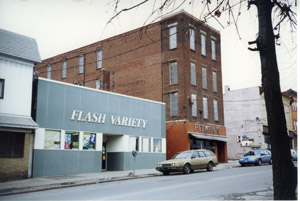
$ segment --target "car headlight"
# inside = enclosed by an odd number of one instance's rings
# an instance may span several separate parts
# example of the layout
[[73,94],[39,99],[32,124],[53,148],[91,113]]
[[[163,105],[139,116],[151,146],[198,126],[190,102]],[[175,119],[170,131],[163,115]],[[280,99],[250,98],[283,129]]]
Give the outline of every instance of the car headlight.
[[173,166],[177,166],[177,163],[172,163],[171,165]]
[[157,164],[157,167],[162,167],[162,164]]

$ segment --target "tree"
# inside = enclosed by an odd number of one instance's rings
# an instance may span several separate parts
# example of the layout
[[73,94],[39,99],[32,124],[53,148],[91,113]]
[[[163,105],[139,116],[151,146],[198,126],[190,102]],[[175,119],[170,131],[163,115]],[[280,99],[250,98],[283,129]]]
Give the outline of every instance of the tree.
[[[210,0],[201,0],[202,12],[205,21],[211,18],[215,20],[224,28],[223,24],[218,19],[223,13],[227,12],[227,23],[235,26],[239,35],[238,24],[238,18],[241,14],[241,7],[247,5],[249,9],[254,6],[257,8],[258,16],[259,33],[255,41],[249,42],[249,45],[256,45],[256,48],[247,48],[252,51],[258,51],[260,56],[262,77],[262,85],[264,90],[269,130],[271,141],[271,147],[273,166],[273,177],[274,199],[296,199],[295,191],[297,186],[297,169],[291,160],[291,155],[289,146],[289,142],[285,117],[280,86],[279,74],[276,55],[275,41],[280,38],[280,27],[283,22],[289,22],[292,31],[296,28],[297,24],[296,17],[296,13],[292,11],[292,6],[288,0],[246,0],[233,1],[229,0],[218,0],[213,2]],[[165,0],[155,9],[153,8],[151,16],[155,14],[162,16],[163,11],[173,7],[172,11],[181,7],[186,0],[177,1],[175,0]],[[119,10],[120,0],[115,0],[114,5],[115,14],[107,23],[111,22],[123,12],[129,11],[143,5],[151,0],[144,0],[130,7]],[[272,14],[274,14],[277,23],[273,28],[272,21]],[[188,4],[194,4],[194,0],[189,0]],[[238,6],[237,13],[232,9]],[[273,31],[277,32],[276,36]]]

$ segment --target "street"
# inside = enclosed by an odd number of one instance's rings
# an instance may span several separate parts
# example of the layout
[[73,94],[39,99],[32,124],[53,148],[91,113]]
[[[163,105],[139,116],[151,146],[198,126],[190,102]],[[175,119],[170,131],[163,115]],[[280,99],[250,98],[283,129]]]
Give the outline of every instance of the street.
[[[262,166],[257,166],[241,167],[230,169],[215,171],[211,172],[203,171],[204,170],[187,175],[179,174],[172,174],[168,176],[157,176],[148,178],[98,184],[52,190],[6,196],[0,197],[0,200],[235,200],[245,199],[250,200],[265,199],[272,200],[273,196],[270,190],[272,187],[272,170],[270,165],[264,165]],[[264,197],[258,197],[256,196],[264,195]]]

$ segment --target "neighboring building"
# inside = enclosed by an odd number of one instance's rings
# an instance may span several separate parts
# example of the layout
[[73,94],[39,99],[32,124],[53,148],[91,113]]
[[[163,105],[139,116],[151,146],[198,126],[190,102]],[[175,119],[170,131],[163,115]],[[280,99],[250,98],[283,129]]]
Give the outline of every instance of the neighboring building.
[[288,90],[282,93],[287,99],[288,97],[289,102],[288,102],[290,106],[291,116],[291,120],[289,128],[290,144],[291,148],[297,150],[297,92],[291,89]]
[[39,76],[69,83],[83,85],[87,87],[105,90],[166,103],[167,153],[168,159],[177,152],[189,149],[206,148],[213,150],[217,155],[220,162],[227,162],[227,154],[226,145],[227,139],[224,124],[223,105],[220,33],[184,11],[181,11],[152,24],[102,41],[47,59],[40,64],[35,66]]
[[[229,86],[225,86],[224,103],[225,124],[227,132],[227,135],[230,140],[227,145],[228,151],[228,159],[239,159],[247,152],[256,148],[271,149],[270,136],[268,126],[267,115],[263,91],[262,87],[256,87],[234,90],[230,90]],[[293,132],[292,127],[291,102],[291,98],[285,97],[284,92],[282,97],[287,125],[287,133],[290,137]],[[291,148],[293,148],[292,142],[293,142],[291,137]]]
[[42,176],[73,174],[100,172],[104,170],[132,170],[134,167],[134,157],[131,155],[133,150],[139,151],[137,152],[135,169],[147,169],[154,168],[158,162],[166,159],[166,137],[165,104],[158,102],[84,87],[42,78],[39,78],[38,83],[36,110],[36,121],[40,127],[36,132],[34,147],[33,177]]
[[33,66],[41,61],[37,44],[35,39],[25,36],[0,29],[0,139],[0,181],[26,178],[31,177],[32,167],[32,151],[33,147],[34,131],[38,126],[31,118],[32,88],[33,72]]

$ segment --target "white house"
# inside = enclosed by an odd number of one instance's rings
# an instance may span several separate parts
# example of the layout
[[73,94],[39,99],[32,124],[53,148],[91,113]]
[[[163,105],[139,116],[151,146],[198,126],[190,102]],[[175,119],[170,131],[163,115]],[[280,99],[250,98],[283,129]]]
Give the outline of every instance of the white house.
[[35,39],[1,29],[0,30],[0,139],[0,181],[1,181],[31,177],[32,167],[33,133],[38,126],[32,119],[31,116],[32,92],[33,66],[41,61],[37,44]]

